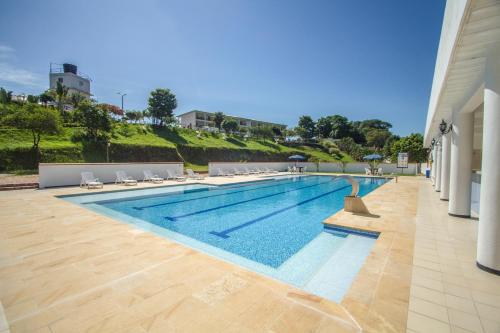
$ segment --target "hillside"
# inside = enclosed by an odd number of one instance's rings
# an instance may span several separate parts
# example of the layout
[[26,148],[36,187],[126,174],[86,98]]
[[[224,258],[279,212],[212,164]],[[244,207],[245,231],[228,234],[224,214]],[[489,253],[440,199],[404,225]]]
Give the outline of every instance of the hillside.
[[[293,146],[278,144],[270,140],[244,139],[240,137],[232,136],[225,139],[219,134],[202,132],[199,136],[194,130],[182,129],[171,130],[136,124],[117,124],[111,136],[111,144],[109,150],[109,157],[111,162],[136,161],[163,161],[168,160],[177,161],[181,160],[197,170],[206,170],[209,161],[283,161],[291,154],[301,154],[311,159],[315,158],[323,161],[336,161],[324,148],[304,146]],[[55,136],[43,136],[40,145],[42,154],[41,158],[42,162],[106,162],[106,147],[102,144],[91,144],[72,139],[82,132],[80,128],[66,128],[62,134]],[[0,128],[0,169],[25,169],[30,168],[32,138],[30,132],[11,128]],[[351,156],[343,155],[341,160],[352,161]]]

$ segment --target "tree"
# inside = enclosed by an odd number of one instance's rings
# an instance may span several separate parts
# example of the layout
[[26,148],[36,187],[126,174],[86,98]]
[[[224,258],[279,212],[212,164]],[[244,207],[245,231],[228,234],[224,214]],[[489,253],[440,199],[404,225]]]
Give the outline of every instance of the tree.
[[29,95],[27,96],[27,100],[30,104],[31,103],[37,104],[39,100],[39,96],[33,95]]
[[428,152],[427,148],[423,148],[423,136],[418,133],[413,133],[408,136],[394,142],[391,149],[392,155],[392,161],[396,161],[399,152],[407,152],[409,155],[409,162],[425,162],[427,158]]
[[333,127],[332,126],[331,117],[322,117],[317,120],[316,125],[317,131],[320,138],[328,138],[331,136]]
[[111,129],[111,119],[108,111],[101,106],[86,100],[81,103],[79,107],[75,112],[78,112],[79,116],[82,125],[86,130],[87,136],[95,141],[102,137],[106,137],[106,135]]
[[301,116],[299,119],[298,125],[296,129],[297,134],[304,140],[308,140],[312,139],[315,135],[316,129],[316,127],[315,123],[310,116]]
[[351,126],[347,118],[343,116],[339,115],[336,115],[329,117],[331,124],[332,128],[330,136],[334,139],[342,139],[342,138],[350,136],[351,132]]
[[39,95],[39,100],[45,105],[47,105],[47,103],[55,101],[54,100],[53,93],[50,91],[46,91]]
[[215,125],[218,129],[220,131],[222,127],[223,121],[224,123],[225,115],[221,112],[215,112],[213,120]]
[[376,149],[379,150],[383,148],[386,142],[391,136],[392,134],[386,129],[370,129],[366,134],[366,138],[367,144],[368,146]]
[[282,128],[280,128],[276,126],[272,126],[271,129],[274,136],[275,137],[281,138],[283,137],[283,133],[281,129]]
[[115,105],[104,103],[100,103],[102,104],[98,104],[99,107],[106,111],[111,115],[113,115],[119,117],[123,116],[124,115],[124,111],[119,107]]
[[128,120],[132,121],[135,123],[143,119],[144,115],[142,111],[126,111],[125,114]]
[[33,149],[39,151],[39,143],[43,134],[59,134],[62,130],[60,115],[55,110],[36,105],[37,104],[25,104],[19,111],[9,115],[4,118],[3,123],[6,125],[13,126],[20,129],[30,130],[33,138]]
[[149,106],[149,110],[153,119],[155,123],[159,123],[160,126],[163,126],[164,122],[169,123],[173,122],[173,110],[177,107],[177,103],[176,96],[168,89],[164,89],[158,88],[151,92],[148,102]]
[[79,104],[84,100],[86,99],[84,95],[78,92],[71,94],[69,99],[74,108],[78,108]]
[[57,84],[55,92],[56,94],[57,107],[61,113],[64,111],[64,104],[65,104],[68,93],[68,88],[61,83],[62,82],[57,81]]
[[238,131],[238,123],[233,119],[225,119],[222,124],[222,127],[227,134],[231,133],[231,134],[237,131]]
[[0,103],[7,104],[11,102],[12,100],[12,91],[8,91],[3,88],[0,88]]
[[250,127],[250,132],[252,136],[256,138],[269,139],[273,139],[274,135],[274,133],[271,127],[269,126],[257,126],[255,127]]

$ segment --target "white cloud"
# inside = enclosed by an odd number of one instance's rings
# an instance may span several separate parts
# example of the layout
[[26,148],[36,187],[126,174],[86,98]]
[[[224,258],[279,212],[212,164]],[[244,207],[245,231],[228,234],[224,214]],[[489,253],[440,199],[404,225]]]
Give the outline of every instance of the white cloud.
[[0,82],[11,83],[23,86],[28,86],[37,87],[42,86],[42,80],[39,74],[17,67],[15,64],[16,57],[15,56],[15,49],[9,46],[0,44]]

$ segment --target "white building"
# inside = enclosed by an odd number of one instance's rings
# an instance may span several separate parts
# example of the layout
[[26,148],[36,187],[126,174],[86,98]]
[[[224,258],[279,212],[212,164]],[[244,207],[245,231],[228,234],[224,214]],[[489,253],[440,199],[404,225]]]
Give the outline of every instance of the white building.
[[[178,116],[179,122],[182,127],[190,128],[203,129],[215,129],[214,117],[214,113],[196,110],[195,110],[184,113]],[[286,125],[262,121],[246,118],[239,117],[235,116],[225,115],[225,117],[233,119],[237,122],[240,127],[245,128],[264,126],[278,127],[282,130],[286,128]]]
[[59,65],[51,64],[50,69],[49,77],[50,85],[50,89],[55,90],[57,86],[57,82],[59,82],[68,88],[68,95],[79,93],[90,99],[91,94],[90,89],[90,78],[87,76],[77,71],[77,66],[72,64],[66,64]]
[[466,218],[477,214],[479,218],[476,262],[480,268],[491,273],[500,274],[500,0],[447,0],[428,111],[424,144],[432,147],[431,153],[434,161],[431,172],[434,187],[440,194],[441,200],[449,200],[448,211],[450,215]]

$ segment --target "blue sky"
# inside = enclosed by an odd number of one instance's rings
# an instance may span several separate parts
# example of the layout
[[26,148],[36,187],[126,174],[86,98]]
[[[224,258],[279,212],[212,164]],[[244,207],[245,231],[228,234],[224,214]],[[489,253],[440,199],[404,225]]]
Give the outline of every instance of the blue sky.
[[0,85],[18,93],[38,93],[48,88],[49,63],[73,62],[92,79],[91,91],[99,101],[120,105],[119,91],[126,92],[125,109],[145,109],[150,90],[159,87],[170,88],[178,96],[177,114],[194,109],[214,111],[283,123],[294,127],[300,115],[308,114],[314,118],[334,114],[341,114],[353,120],[377,118],[391,122],[397,134],[406,135],[412,132],[423,132],[444,8],[445,0],[350,0],[300,1],[268,0],[88,1],[48,1],[3,0],[0,18]]

